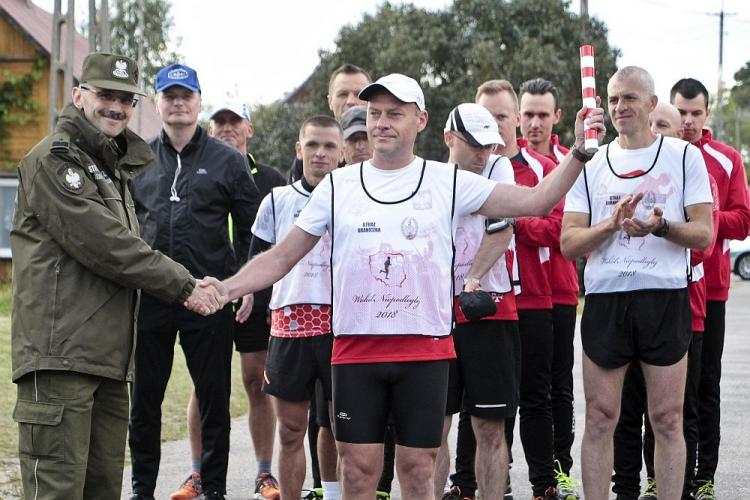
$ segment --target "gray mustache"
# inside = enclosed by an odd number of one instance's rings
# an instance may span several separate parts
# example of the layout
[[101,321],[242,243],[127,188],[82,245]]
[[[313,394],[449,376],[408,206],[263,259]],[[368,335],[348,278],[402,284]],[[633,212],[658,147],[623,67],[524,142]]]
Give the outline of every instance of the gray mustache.
[[99,112],[100,115],[107,118],[117,120],[124,120],[126,116],[122,113],[111,111],[104,110]]

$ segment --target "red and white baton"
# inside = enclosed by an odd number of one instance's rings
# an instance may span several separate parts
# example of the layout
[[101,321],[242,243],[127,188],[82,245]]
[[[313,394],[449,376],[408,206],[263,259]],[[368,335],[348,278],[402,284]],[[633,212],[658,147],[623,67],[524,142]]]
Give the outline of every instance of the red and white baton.
[[[584,45],[580,47],[580,56],[581,78],[583,107],[588,110],[597,107],[596,100],[595,78],[594,49],[592,45]],[[593,154],[598,150],[597,130],[589,128],[589,126],[584,123],[585,142],[584,146],[586,153]]]

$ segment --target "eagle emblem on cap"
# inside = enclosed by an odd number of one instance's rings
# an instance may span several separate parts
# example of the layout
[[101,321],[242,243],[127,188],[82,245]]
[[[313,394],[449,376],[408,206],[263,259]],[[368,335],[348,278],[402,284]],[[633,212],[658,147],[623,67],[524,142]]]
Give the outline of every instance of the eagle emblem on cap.
[[115,77],[123,79],[129,78],[127,70],[127,62],[123,60],[119,59],[115,63],[115,68],[112,73]]

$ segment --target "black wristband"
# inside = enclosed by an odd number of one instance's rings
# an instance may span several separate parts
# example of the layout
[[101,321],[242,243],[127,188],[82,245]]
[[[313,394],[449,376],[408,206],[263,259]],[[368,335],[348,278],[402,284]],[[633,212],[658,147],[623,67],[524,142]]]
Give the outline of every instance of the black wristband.
[[487,234],[492,234],[503,230],[511,226],[515,226],[515,219],[511,218],[505,218],[503,219],[487,219],[485,225],[485,230]]
[[570,150],[574,158],[583,163],[590,161],[594,156],[594,154],[590,154],[579,150],[574,143]]
[[667,236],[669,232],[670,228],[667,218],[661,217],[662,222],[661,226],[651,233],[655,236],[662,238]]

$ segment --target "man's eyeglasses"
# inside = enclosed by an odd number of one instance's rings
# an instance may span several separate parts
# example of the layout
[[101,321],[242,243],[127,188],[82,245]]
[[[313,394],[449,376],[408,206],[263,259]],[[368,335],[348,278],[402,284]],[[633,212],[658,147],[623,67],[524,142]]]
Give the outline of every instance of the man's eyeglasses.
[[118,101],[125,106],[135,107],[139,101],[131,94],[111,91],[107,90],[95,90],[81,84],[79,87],[94,94],[97,98],[107,103]]
[[481,149],[486,151],[490,151],[495,149],[497,145],[495,144],[490,144],[481,146],[477,146],[469,142],[461,133],[452,130],[452,134],[457,138],[471,147],[477,149]]

